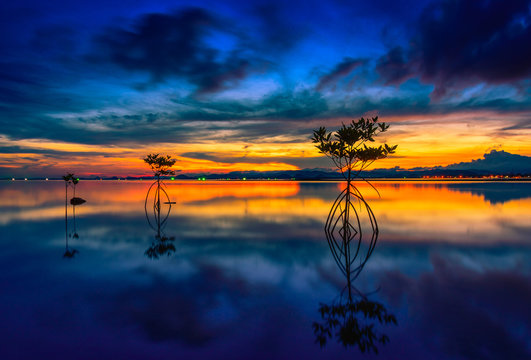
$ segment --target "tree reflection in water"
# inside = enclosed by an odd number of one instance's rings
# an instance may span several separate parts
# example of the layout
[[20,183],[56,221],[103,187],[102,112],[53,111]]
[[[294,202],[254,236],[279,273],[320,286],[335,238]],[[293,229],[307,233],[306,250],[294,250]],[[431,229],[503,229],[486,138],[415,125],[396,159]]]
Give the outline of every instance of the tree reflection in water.
[[[397,324],[396,317],[392,314],[388,313],[383,304],[369,300],[367,296],[354,287],[353,283],[360,274],[375,248],[378,238],[379,231],[377,222],[373,212],[359,191],[349,180],[346,187],[336,199],[329,213],[325,226],[325,232],[331,253],[337,265],[346,279],[346,285],[337,299],[331,304],[320,304],[318,311],[322,322],[313,322],[313,328],[316,338],[315,342],[319,343],[321,347],[325,346],[328,340],[333,338],[346,347],[352,346],[357,347],[362,353],[371,352],[378,353],[378,344],[385,345],[389,340],[388,336],[380,332],[376,325]],[[367,219],[363,220],[366,214]]]
[[[62,258],[73,258],[79,251],[70,247],[69,244],[69,238],[79,239],[79,234],[77,233],[76,218],[76,206],[81,205],[87,201],[82,198],[76,197],[75,190],[79,180],[74,174],[69,173],[62,177],[65,182],[65,251]],[[74,196],[70,200],[70,204],[72,205],[73,219],[73,233],[68,232],[68,186],[72,186],[74,190]]]
[[171,202],[167,193],[164,188],[164,184],[158,177],[157,180],[152,183],[147,192],[145,200],[145,213],[147,221],[150,227],[156,232],[154,241],[152,243],[145,252],[146,256],[151,259],[157,259],[161,256],[165,255],[169,256],[175,252],[175,247],[173,242],[176,238],[166,236],[163,231],[171,211],[172,204],[176,202]]

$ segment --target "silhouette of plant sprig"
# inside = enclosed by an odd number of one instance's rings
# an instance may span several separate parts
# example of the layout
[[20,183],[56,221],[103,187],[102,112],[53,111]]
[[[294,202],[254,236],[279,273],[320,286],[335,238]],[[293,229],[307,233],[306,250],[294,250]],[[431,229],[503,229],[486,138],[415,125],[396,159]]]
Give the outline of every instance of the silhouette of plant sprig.
[[172,159],[170,155],[149,154],[143,159],[150,167],[154,174],[157,178],[161,176],[170,175],[174,174],[174,170],[170,169],[176,164],[176,159]]
[[335,133],[329,132],[325,127],[321,127],[313,132],[312,141],[320,152],[329,157],[347,180],[349,180],[357,175],[369,166],[376,160],[385,158],[390,154],[394,154],[398,145],[389,146],[387,143],[379,146],[367,146],[367,142],[375,142],[374,138],[381,133],[386,132],[389,127],[386,123],[378,123],[378,117],[374,117],[370,119],[361,117],[359,120],[354,120],[348,125],[343,124]]

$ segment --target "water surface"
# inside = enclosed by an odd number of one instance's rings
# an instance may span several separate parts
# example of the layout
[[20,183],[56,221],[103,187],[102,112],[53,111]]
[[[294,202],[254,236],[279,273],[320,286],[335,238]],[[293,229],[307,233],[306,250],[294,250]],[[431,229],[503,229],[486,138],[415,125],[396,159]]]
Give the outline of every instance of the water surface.
[[[343,296],[346,283],[331,254],[323,230],[330,208],[345,185],[333,182],[167,182],[167,194],[174,203],[160,234],[149,225],[143,208],[149,181],[80,181],[75,193],[88,201],[75,208],[68,204],[65,232],[65,182],[53,181],[0,182],[0,319],[0,359],[60,358],[74,359],[217,358],[244,359],[301,358],[312,359],[377,357],[383,359],[526,359],[531,357],[531,183],[373,182],[380,196],[367,184],[357,184],[378,220],[379,236],[375,250],[355,282],[356,289],[397,317],[397,324],[377,325],[378,331],[389,337],[389,343],[378,347],[378,355],[363,353],[355,346],[346,347],[331,338],[322,349],[316,341],[312,324],[321,320],[318,306],[335,302]],[[163,235],[172,246],[157,257],[146,256],[146,251],[158,243]],[[368,225],[368,218],[361,217],[361,226]]]

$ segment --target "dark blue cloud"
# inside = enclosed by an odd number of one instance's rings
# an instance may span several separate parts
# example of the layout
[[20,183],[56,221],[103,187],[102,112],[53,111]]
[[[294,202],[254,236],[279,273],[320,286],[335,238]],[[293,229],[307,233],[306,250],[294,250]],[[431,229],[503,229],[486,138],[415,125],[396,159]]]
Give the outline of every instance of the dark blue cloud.
[[398,85],[415,75],[412,68],[408,62],[402,46],[397,46],[392,49],[386,54],[378,59],[376,67],[377,72],[384,78],[386,84],[391,84]]
[[102,63],[108,62],[130,71],[142,71],[151,74],[151,83],[163,83],[172,78],[183,79],[195,86],[196,96],[214,93],[237,86],[240,81],[255,73],[262,73],[275,65],[275,57],[269,55],[276,52],[285,52],[292,48],[304,35],[300,27],[287,21],[280,7],[272,3],[257,6],[250,12],[250,16],[255,18],[254,29],[239,25],[235,18],[228,18],[202,8],[184,8],[172,13],[155,13],[143,15],[134,21],[133,26],[112,26],[96,38],[96,46],[88,57],[91,62]]
[[528,60],[531,56],[531,13],[529,0],[518,0],[509,2],[495,1],[445,1],[436,2],[426,7],[420,17],[408,48],[395,47],[378,60],[377,70],[386,83],[401,83],[410,77],[419,77],[425,82],[436,85],[433,95],[436,99],[445,95],[450,90],[458,90],[480,83],[498,84],[517,83],[522,80],[531,78],[531,64]]
[[269,2],[263,2],[255,7],[251,13],[256,17],[257,24],[255,36],[259,42],[254,44],[248,44],[248,46],[260,48],[264,53],[284,52],[290,49],[296,45],[298,41],[302,40],[310,30],[310,25],[303,26],[295,20],[297,16],[289,7],[281,3]]
[[182,77],[198,87],[198,92],[214,92],[226,87],[229,83],[246,77],[249,61],[238,56],[236,50],[224,60],[218,60],[221,54],[219,50],[205,43],[206,37],[222,30],[223,24],[221,20],[205,10],[197,8],[190,8],[173,14],[149,14],[142,17],[131,30],[119,28],[111,28],[103,35],[99,36],[97,41],[98,45],[94,56],[95,60],[108,61],[128,70],[147,71],[151,76],[153,82],[163,82],[169,77]]
[[316,88],[319,91],[331,85],[335,85],[337,82],[351,74],[356,68],[367,62],[363,59],[355,59],[347,57],[345,58],[339,63],[328,73],[324,75],[320,78]]

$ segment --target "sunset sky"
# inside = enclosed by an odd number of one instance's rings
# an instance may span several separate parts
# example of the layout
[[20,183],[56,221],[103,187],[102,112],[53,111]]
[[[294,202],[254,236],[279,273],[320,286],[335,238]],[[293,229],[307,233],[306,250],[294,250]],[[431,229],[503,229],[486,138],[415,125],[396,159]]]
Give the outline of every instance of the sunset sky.
[[309,140],[313,129],[323,126],[332,128],[361,116],[377,116],[392,126],[379,140],[399,145],[397,154],[372,166],[377,168],[445,165],[479,158],[492,149],[531,156],[531,4],[530,0],[451,1],[397,0],[381,1],[200,1],[180,1],[140,0],[128,2],[51,0],[47,1],[2,1],[0,12],[0,177],[23,176],[57,176],[71,170],[79,175],[144,175],[150,172],[141,159],[149,152],[169,153],[178,159],[176,169],[185,172],[225,172],[235,170],[288,170],[331,166]]

